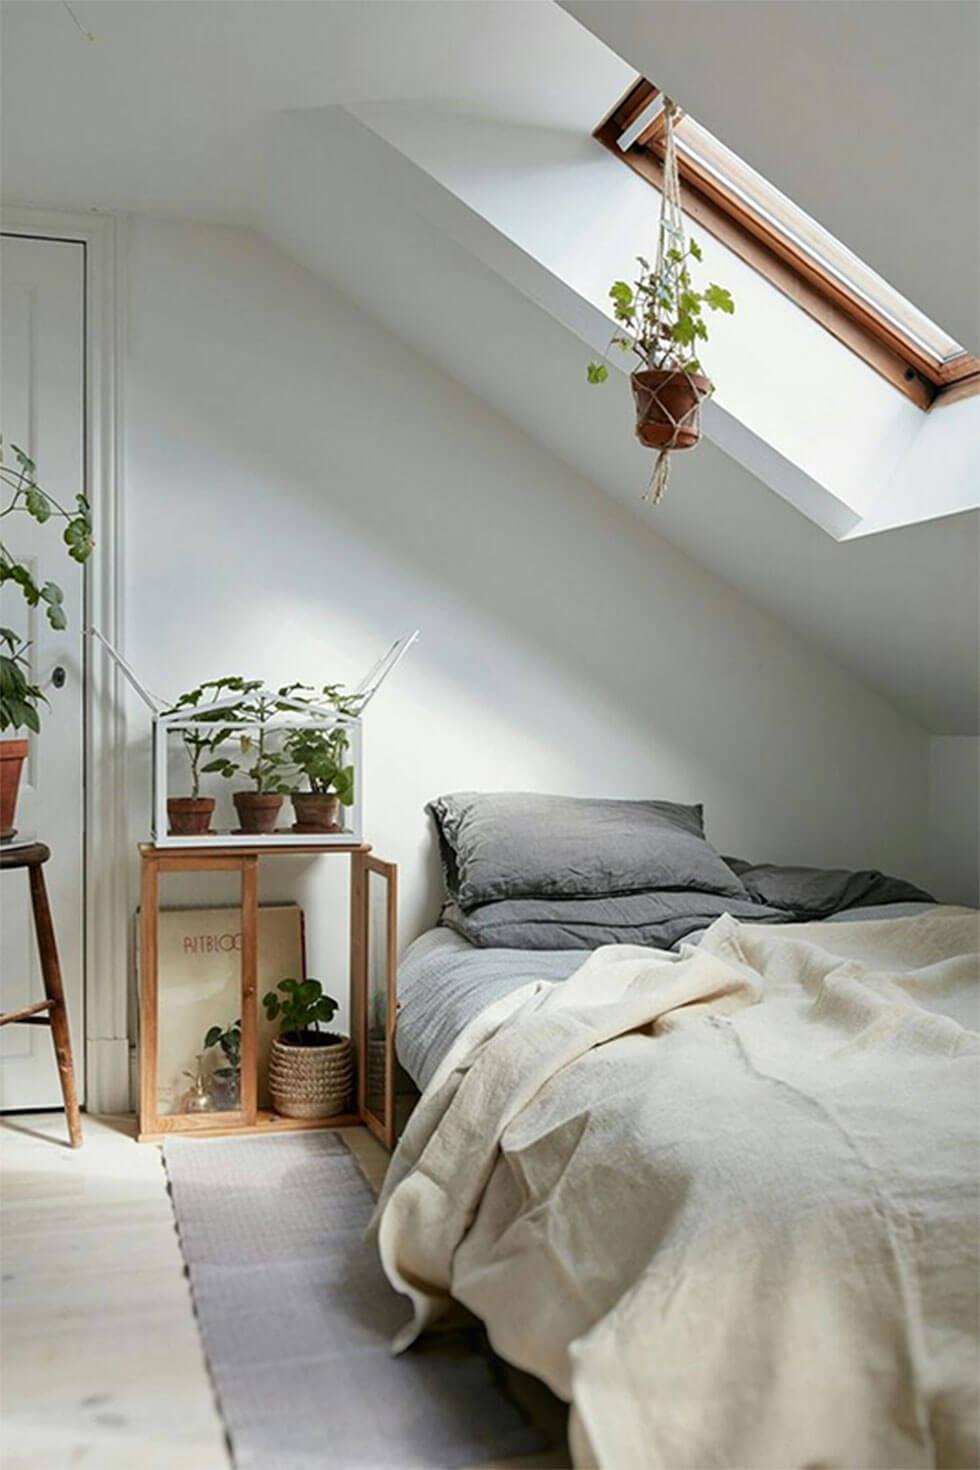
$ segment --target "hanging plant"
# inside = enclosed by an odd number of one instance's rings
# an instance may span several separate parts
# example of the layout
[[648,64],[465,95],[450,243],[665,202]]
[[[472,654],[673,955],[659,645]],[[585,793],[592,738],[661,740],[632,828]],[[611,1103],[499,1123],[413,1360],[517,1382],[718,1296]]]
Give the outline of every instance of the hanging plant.
[[[635,356],[641,365],[630,374],[636,410],[636,435],[642,444],[658,451],[646,498],[659,503],[667,484],[671,451],[693,448],[701,437],[700,405],[715,389],[701,370],[699,344],[709,339],[705,311],[733,314],[736,306],[728,289],[711,282],[703,291],[695,288],[689,263],[703,259],[698,243],[684,234],[674,130],[675,104],[665,98],[665,154],[656,264],[637,256],[639,271],[633,283],[615,281],[609,291],[618,328],[608,345]],[[590,383],[602,383],[609,377],[606,361],[589,363],[586,377]]]

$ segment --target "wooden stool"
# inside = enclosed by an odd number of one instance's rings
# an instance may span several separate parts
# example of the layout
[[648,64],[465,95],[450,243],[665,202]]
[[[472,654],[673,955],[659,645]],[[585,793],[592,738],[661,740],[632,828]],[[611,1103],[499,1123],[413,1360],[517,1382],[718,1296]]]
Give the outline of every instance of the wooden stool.
[[69,1026],[55,935],[42,867],[51,854],[49,848],[40,842],[25,847],[0,849],[0,870],[28,867],[34,924],[46,999],[14,1012],[0,1015],[0,1027],[12,1023],[50,1026],[52,1033],[71,1146],[77,1149],[82,1143],[80,1116],[76,1092]]

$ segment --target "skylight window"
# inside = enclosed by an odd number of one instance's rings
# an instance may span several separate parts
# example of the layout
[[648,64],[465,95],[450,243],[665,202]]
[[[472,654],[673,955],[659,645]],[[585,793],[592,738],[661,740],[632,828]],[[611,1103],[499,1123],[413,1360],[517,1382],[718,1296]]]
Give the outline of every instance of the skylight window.
[[[928,407],[941,394],[980,391],[980,362],[825,229],[691,117],[683,115],[674,127],[686,212],[763,274],[922,407]],[[654,185],[659,186],[664,124],[662,96],[651,83],[640,80],[596,131],[596,137]]]

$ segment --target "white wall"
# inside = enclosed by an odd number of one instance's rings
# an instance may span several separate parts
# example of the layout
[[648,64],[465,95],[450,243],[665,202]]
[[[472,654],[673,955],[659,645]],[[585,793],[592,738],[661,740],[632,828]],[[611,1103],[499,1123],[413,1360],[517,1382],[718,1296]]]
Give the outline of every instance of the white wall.
[[[437,793],[469,787],[704,800],[710,837],[723,850],[762,859],[880,867],[925,880],[927,739],[917,726],[695,563],[322,283],[246,231],[139,218],[130,227],[125,378],[126,654],[149,686],[167,695],[227,671],[284,681],[355,680],[396,635],[420,626],[423,638],[368,713],[366,735],[366,834],[378,853],[401,863],[402,941],[433,922],[438,912],[437,863],[422,807]],[[330,860],[275,859],[264,892],[297,895],[309,911],[310,971],[328,980],[343,968],[332,925],[343,918]],[[147,733],[141,709],[130,708],[132,841],[146,836]],[[197,882],[187,893],[199,902],[211,897]]]
[[930,887],[935,896],[945,902],[980,907],[980,740],[973,737],[943,736],[930,740],[929,828]]

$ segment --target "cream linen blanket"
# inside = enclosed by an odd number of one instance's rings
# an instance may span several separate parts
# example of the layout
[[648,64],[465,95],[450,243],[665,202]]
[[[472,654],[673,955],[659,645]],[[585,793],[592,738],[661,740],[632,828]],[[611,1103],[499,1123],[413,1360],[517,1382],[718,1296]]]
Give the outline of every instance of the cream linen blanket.
[[402,1347],[457,1299],[483,1319],[496,1350],[572,1403],[571,1437],[576,1462],[617,1470],[698,1467],[977,1467],[978,1279],[978,916],[971,910],[937,909],[911,919],[832,925],[744,926],[722,917],[697,947],[671,956],[620,945],[597,951],[563,984],[534,983],[484,1011],[461,1036],[420,1101],[392,1164],[377,1216],[383,1266],[415,1310]]

